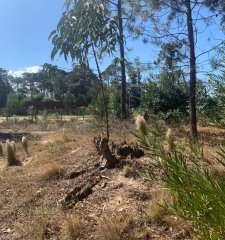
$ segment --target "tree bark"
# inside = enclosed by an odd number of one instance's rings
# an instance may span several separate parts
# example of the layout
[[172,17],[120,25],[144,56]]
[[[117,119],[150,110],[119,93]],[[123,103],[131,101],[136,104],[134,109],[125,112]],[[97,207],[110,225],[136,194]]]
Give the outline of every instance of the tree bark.
[[190,134],[193,139],[197,139],[198,132],[197,131],[197,125],[196,106],[196,62],[195,49],[194,36],[193,25],[192,12],[190,0],[185,0],[185,4],[187,9],[186,15],[187,17],[188,37],[189,41],[190,69],[190,73],[189,92],[189,108]]
[[120,56],[121,74],[121,116],[120,116],[122,120],[126,118],[127,117],[126,110],[126,72],[125,68],[124,45],[123,24],[122,11],[122,4],[121,0],[118,0],[117,9],[118,7],[118,16],[119,34],[119,38]]

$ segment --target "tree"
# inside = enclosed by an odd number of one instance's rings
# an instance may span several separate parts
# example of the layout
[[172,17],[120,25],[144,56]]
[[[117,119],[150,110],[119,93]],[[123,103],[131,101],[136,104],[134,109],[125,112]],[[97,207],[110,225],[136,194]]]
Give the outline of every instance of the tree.
[[66,78],[67,74],[65,71],[60,69],[56,66],[49,64],[45,63],[43,66],[42,74],[43,72],[45,75],[46,81],[45,79],[46,84],[46,88],[47,87],[51,97],[53,97],[58,100],[62,101],[67,90],[66,82]]
[[135,62],[133,63],[128,63],[127,67],[128,71],[129,80],[130,80],[128,85],[129,91],[129,108],[135,108],[139,107],[140,103],[141,93],[141,80],[142,76],[141,75],[141,71],[142,71],[139,59],[135,59]]
[[[98,76],[100,80],[103,97],[105,100],[105,91],[97,56],[103,56],[103,54],[111,54],[115,49],[117,42],[117,23],[116,19],[107,17],[107,10],[101,2],[92,0],[86,1],[82,0],[74,1],[66,1],[66,7],[59,22],[56,30],[52,31],[50,37],[54,46],[51,56],[53,59],[58,51],[60,55],[64,55],[66,61],[70,55],[73,60],[77,60],[79,64],[83,65],[84,64],[88,66],[90,54],[94,55],[94,58],[98,72]],[[104,101],[106,124],[106,130],[107,138],[109,138],[108,113],[106,101]]]
[[[176,111],[182,112],[183,114],[187,114],[187,102],[188,96],[185,82],[182,81],[182,77],[179,72],[161,72],[159,76],[150,76],[148,80],[143,84],[141,94],[141,108],[145,110],[151,111],[152,113],[157,114],[161,112],[164,113]],[[176,79],[176,81],[173,80]]]
[[65,107],[70,113],[71,116],[72,109],[74,105],[74,99],[75,101],[74,96],[74,95],[68,91],[67,91],[64,98],[64,103]]
[[12,90],[10,84],[9,85],[10,76],[9,76],[7,71],[5,69],[1,68],[0,69],[0,108],[4,107],[6,102],[7,96]]
[[26,111],[24,107],[23,108],[24,102],[24,95],[23,95],[20,93],[11,93],[7,96],[7,100],[5,108],[5,112],[8,114],[22,115],[26,113]]
[[[203,52],[196,56],[196,46],[198,33],[197,26],[199,21],[205,22],[207,27],[211,20],[219,14],[224,16],[224,0],[192,1],[188,0],[176,1],[171,0],[147,1],[148,0],[139,2],[131,1],[131,5],[137,8],[137,15],[140,16],[141,25],[139,28],[131,26],[131,30],[136,33],[137,36],[142,36],[145,43],[150,40],[156,44],[160,44],[166,41],[176,40],[186,47],[188,51],[188,61],[183,64],[189,66],[189,103],[190,133],[193,138],[197,138],[197,127],[196,104],[196,78],[197,64],[196,59],[204,53]],[[204,7],[206,7],[216,14],[204,16]],[[152,23],[151,30],[147,29],[144,23],[150,20]],[[209,50],[205,52],[211,51]]]
[[97,88],[99,92],[99,85],[98,78],[88,66],[84,64],[80,65],[79,64],[75,64],[72,71],[68,73],[67,80],[67,87],[69,91],[73,94],[76,101],[82,101],[87,103],[91,103],[93,101],[92,100],[96,99],[96,92],[93,88]]
[[119,37],[119,42],[120,56],[121,74],[121,119],[125,119],[127,117],[126,114],[126,78],[125,61],[124,42],[124,34],[123,17],[122,12],[123,10],[122,5],[122,1],[120,0],[118,0],[117,5],[118,15],[118,19]]

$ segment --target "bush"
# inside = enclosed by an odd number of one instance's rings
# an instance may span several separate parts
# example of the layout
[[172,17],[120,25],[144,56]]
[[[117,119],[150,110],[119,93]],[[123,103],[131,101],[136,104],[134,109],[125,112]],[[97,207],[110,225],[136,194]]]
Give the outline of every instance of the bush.
[[161,112],[158,115],[159,117],[168,123],[169,123],[176,126],[180,125],[182,123],[186,123],[188,121],[188,117],[186,113],[182,112],[181,112],[178,110],[171,110],[165,113]]
[[8,114],[22,115],[26,115],[26,109],[23,107],[24,103],[24,96],[20,94],[16,93],[10,93],[7,98],[6,106],[5,108],[5,112]]
[[225,189],[224,180],[216,180],[212,177],[207,168],[202,167],[199,163],[193,160],[193,164],[189,168],[187,160],[182,154],[177,152],[170,155],[165,158],[167,170],[163,180],[166,184],[166,188],[171,192],[174,198],[173,204],[168,207],[172,213],[174,213],[187,220],[193,223],[194,229],[200,239],[222,239],[225,235]]

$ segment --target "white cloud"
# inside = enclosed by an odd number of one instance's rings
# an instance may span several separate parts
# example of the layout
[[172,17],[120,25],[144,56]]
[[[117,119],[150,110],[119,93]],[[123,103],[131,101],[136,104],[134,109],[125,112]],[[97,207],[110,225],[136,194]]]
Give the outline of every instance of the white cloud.
[[15,77],[21,77],[23,73],[35,73],[39,72],[42,68],[39,66],[29,66],[31,67],[26,67],[26,68],[15,71],[9,71],[9,74]]

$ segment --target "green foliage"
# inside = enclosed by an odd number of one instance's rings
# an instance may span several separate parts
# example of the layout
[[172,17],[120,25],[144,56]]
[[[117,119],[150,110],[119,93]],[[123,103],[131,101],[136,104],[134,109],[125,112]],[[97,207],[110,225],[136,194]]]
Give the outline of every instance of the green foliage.
[[31,100],[34,101],[40,101],[44,100],[44,96],[45,97],[43,93],[39,93],[35,95],[33,95],[31,96]]
[[223,54],[218,67],[220,68],[221,72],[220,74],[209,74],[209,85],[208,83],[209,89],[210,87],[209,93],[201,94],[202,98],[198,103],[198,110],[203,117],[210,122],[215,124],[216,125],[221,127],[225,127],[225,55]]
[[70,111],[70,114],[74,105],[74,95],[72,94],[68,91],[67,91],[64,97],[64,104],[66,109]]
[[23,106],[24,102],[24,96],[22,94],[16,93],[10,93],[7,98],[6,106],[5,108],[5,112],[8,114],[22,115],[26,114],[26,110]]
[[162,72],[158,78],[153,76],[146,82],[142,85],[141,96],[141,108],[156,114],[160,112],[168,113],[166,112],[177,110],[181,112],[186,113],[187,109],[187,103],[188,95],[185,81],[180,80],[181,76],[179,72],[171,73]]
[[80,102],[84,102],[89,103],[94,100],[100,91],[99,85],[99,81],[96,76],[93,72],[86,64],[81,64],[83,65],[74,65],[73,70],[68,74],[67,79],[67,88],[68,88],[70,92],[74,97],[74,101]]
[[117,42],[117,21],[113,17],[111,18],[107,17],[107,10],[104,5],[92,0],[89,1],[80,0],[76,1],[67,1],[65,9],[59,22],[57,28],[57,30],[53,30],[49,38],[51,38],[54,46],[51,56],[53,59],[57,52],[59,52],[59,54],[64,56],[67,61],[69,55],[72,59],[76,59],[80,63],[86,63],[88,58],[88,54],[92,51],[92,47],[95,47],[100,50],[100,55],[107,53],[108,54],[112,53],[115,49]]
[[[194,232],[199,239],[205,240],[224,239],[225,233],[225,183],[223,178],[215,179],[206,166],[201,146],[195,142],[190,142],[191,155],[187,156],[177,150],[174,151],[167,154],[163,151],[162,142],[152,131],[145,136],[136,135],[141,143],[149,152],[156,166],[164,171],[163,181],[165,184],[165,188],[169,190],[173,197],[173,204],[164,203],[165,207],[171,214],[179,216],[192,224]],[[225,149],[221,149],[220,154],[221,158],[219,161],[224,168],[225,166]],[[144,174],[145,178],[151,181],[154,181],[155,176],[151,171],[150,174]]]
[[142,80],[141,72],[143,68],[141,66],[139,59],[135,59],[134,63],[131,63],[127,64],[128,75],[130,80],[128,84],[129,98],[129,107],[132,108],[136,108],[140,106],[141,90],[141,78]]
[[12,91],[10,90],[12,90],[10,85],[9,82],[10,77],[9,76],[7,71],[1,68],[0,69],[0,97],[1,95],[0,100],[0,108],[4,107],[7,99],[8,94]]
[[178,111],[180,110],[176,109],[174,110],[170,110],[166,112],[159,112],[157,116],[159,116],[159,118],[175,126],[178,126],[182,123],[186,123],[188,122],[188,118],[186,113],[184,112]]
[[171,212],[176,214],[185,219],[193,223],[194,229],[198,236],[202,239],[222,239],[225,234],[225,218],[224,214],[225,210],[225,191],[224,180],[215,180],[209,172],[207,168],[203,168],[197,161],[192,161],[192,166],[188,166],[188,160],[180,153],[176,152],[166,158],[166,164],[167,170],[164,179],[167,188],[174,195],[174,203],[170,207]]
[[120,97],[118,91],[118,89],[116,87],[112,86],[110,86],[107,90],[109,100],[108,101],[108,106],[109,114],[111,118],[111,119],[115,120],[115,118],[118,118],[120,114]]

